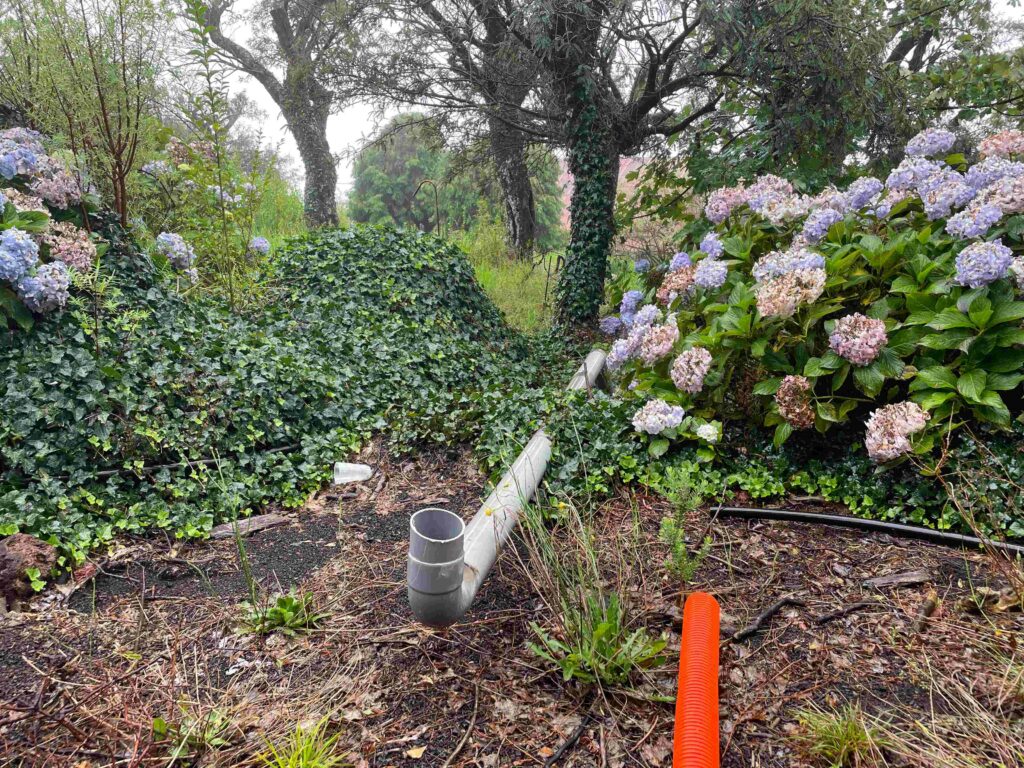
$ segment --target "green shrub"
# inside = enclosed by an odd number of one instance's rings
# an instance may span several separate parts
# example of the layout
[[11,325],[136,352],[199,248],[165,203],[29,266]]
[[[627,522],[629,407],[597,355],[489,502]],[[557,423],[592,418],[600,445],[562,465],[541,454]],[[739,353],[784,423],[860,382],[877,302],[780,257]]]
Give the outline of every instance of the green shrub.
[[40,319],[31,333],[5,333],[0,344],[0,533],[28,532],[58,544],[76,558],[119,533],[158,527],[182,536],[201,536],[214,524],[273,502],[296,507],[329,478],[329,463],[355,451],[370,434],[384,432],[401,448],[419,441],[453,443],[476,435],[482,393],[535,385],[540,371],[528,358],[525,340],[509,329],[476,283],[464,255],[433,237],[368,228],[317,232],[296,240],[279,252],[260,313],[234,311],[213,295],[187,299],[170,288],[163,274],[110,221],[93,221],[111,245],[99,268],[107,285],[105,294],[77,296],[68,311]]

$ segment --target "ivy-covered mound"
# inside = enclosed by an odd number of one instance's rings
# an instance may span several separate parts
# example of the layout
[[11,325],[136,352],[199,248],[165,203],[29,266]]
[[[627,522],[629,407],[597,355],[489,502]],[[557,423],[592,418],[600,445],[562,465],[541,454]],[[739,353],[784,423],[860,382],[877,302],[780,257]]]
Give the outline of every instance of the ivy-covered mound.
[[232,312],[219,299],[182,297],[166,263],[140,252],[110,223],[101,233],[111,243],[97,270],[102,279],[72,294],[65,310],[39,317],[28,332],[12,325],[0,339],[0,535],[22,530],[51,540],[76,557],[119,532],[161,527],[182,535],[199,535],[214,524],[273,500],[296,506],[327,479],[329,463],[355,451],[372,432],[383,430],[397,442],[463,440],[476,426],[481,392],[502,388],[497,379],[529,385],[537,371],[526,361],[526,343],[509,328],[476,283],[464,255],[435,238],[370,228],[320,232],[294,241],[279,254],[258,312]]
[[710,194],[703,218],[683,231],[684,248],[663,270],[650,270],[618,282],[619,314],[602,320],[603,330],[623,337],[613,343],[608,360],[627,397],[636,401],[633,425],[648,441],[651,455],[662,455],[674,441],[690,441],[706,461],[722,448],[723,422],[745,420],[773,428],[777,446],[804,429],[823,433],[852,421],[870,459],[886,468],[910,458],[925,472],[939,473],[951,433],[963,427],[1008,430],[1019,411],[1024,370],[1024,301],[1018,300],[1024,256],[1024,132],[1005,131],[981,142],[979,161],[969,165],[963,154],[950,154],[956,137],[943,129],[927,129],[908,143],[907,157],[885,180],[859,177],[844,192],[830,187],[814,197],[798,193],[788,181],[771,175]]

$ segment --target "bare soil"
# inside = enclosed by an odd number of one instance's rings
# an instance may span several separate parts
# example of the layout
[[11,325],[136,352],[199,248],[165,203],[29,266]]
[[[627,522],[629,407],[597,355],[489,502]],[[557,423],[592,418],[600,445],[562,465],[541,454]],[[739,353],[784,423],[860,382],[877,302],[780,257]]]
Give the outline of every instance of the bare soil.
[[[814,766],[796,747],[797,711],[811,703],[828,707],[855,700],[872,713],[910,706],[927,713],[934,704],[929,681],[936,672],[967,679],[982,692],[998,684],[993,651],[1011,655],[1024,637],[1024,620],[1019,612],[971,612],[963,607],[981,588],[1006,586],[1005,575],[984,556],[884,536],[799,524],[717,521],[709,527],[714,547],[692,585],[682,585],[667,576],[656,531],[669,510],[662,498],[624,491],[595,511],[602,541],[617,542],[638,524],[644,555],[627,590],[635,622],[668,636],[669,663],[639,676],[631,688],[598,690],[567,681],[530,651],[531,622],[552,623],[525,570],[522,541],[502,557],[464,622],[439,632],[415,624],[406,605],[404,577],[408,517],[423,506],[444,506],[470,517],[487,480],[463,449],[396,458],[376,447],[362,459],[376,467],[367,483],[324,492],[292,515],[294,523],[260,532],[244,541],[252,571],[265,592],[308,591],[328,617],[309,635],[256,637],[239,632],[240,605],[250,594],[234,541],[182,542],[157,537],[130,541],[94,563],[97,574],[76,589],[51,589],[29,612],[0,618],[0,766],[168,766],[174,740],[153,735],[153,721],[160,717],[186,736],[179,765],[258,766],[268,740],[278,743],[299,724],[312,725],[326,718],[340,753],[354,766],[538,766],[552,763],[563,766],[670,766],[673,706],[661,700],[674,694],[681,599],[694,588],[714,593],[722,606],[721,715],[723,766]],[[880,589],[863,586],[867,578],[925,569],[934,575],[922,584]],[[767,607],[786,595],[803,604],[784,607],[745,641],[729,639]],[[917,615],[932,589],[940,598],[936,614],[916,632]],[[821,624],[817,620],[857,602],[865,605]],[[707,509],[691,522],[695,532],[707,526]]]

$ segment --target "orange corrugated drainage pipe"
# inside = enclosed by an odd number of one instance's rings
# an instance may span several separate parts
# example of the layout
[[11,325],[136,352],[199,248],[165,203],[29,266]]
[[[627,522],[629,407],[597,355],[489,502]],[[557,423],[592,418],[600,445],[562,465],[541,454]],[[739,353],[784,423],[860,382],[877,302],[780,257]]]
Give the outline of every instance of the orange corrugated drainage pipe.
[[719,768],[719,718],[718,683],[720,610],[717,601],[709,594],[698,592],[687,597],[684,608],[675,719],[673,768]]

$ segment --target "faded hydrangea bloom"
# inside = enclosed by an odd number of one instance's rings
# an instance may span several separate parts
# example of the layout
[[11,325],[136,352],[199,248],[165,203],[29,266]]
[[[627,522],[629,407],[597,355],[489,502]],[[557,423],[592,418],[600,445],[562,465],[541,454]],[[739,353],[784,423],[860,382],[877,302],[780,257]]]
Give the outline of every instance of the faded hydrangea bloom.
[[724,252],[724,246],[719,237],[715,232],[709,232],[702,239],[699,247],[710,259],[718,259]]
[[726,220],[733,210],[747,203],[748,197],[747,191],[742,184],[737,186],[717,189],[710,193],[705,208],[705,216],[715,224],[719,224]]
[[665,324],[649,327],[644,335],[639,347],[638,356],[648,366],[653,365],[670,354],[674,345],[679,340],[679,330],[674,316],[670,316]]
[[771,200],[764,205],[759,212],[773,224],[777,225],[806,216],[813,206],[813,199],[805,195],[792,195],[778,199]]
[[706,423],[698,426],[695,431],[696,436],[700,439],[710,444],[715,444],[719,442],[720,438],[719,430],[714,424]]
[[57,261],[39,266],[33,275],[25,275],[17,282],[17,294],[31,311],[42,314],[64,307],[69,297],[70,277],[66,266],[61,262]]
[[694,276],[694,282],[696,286],[710,290],[719,288],[725,283],[728,273],[728,265],[724,262],[709,257],[699,262],[695,269]]
[[814,426],[815,415],[811,400],[812,385],[808,379],[802,376],[794,375],[787,375],[782,381],[775,395],[775,400],[780,414],[784,420],[796,429],[806,429]]
[[885,406],[873,412],[867,422],[865,445],[871,459],[877,463],[893,460],[911,451],[912,447],[909,436],[924,429],[930,415],[915,403],[908,401]]
[[800,305],[814,302],[819,298],[824,289],[827,276],[824,269],[797,269],[796,270],[758,284],[756,289],[758,309],[762,317],[769,318],[775,317],[786,318],[791,317]]
[[1018,177],[1024,175],[1024,162],[1016,162],[998,157],[990,157],[968,168],[964,176],[966,182],[975,190],[981,190],[999,180],[1008,177]]
[[1016,130],[1005,130],[984,139],[979,145],[980,154],[986,158],[992,157],[1009,159],[1016,158],[1024,158],[1024,131]]
[[834,186],[830,185],[812,198],[812,209],[816,210],[827,208],[837,211],[845,215],[849,210],[849,201],[846,194],[840,191]]
[[830,347],[835,353],[857,366],[866,366],[873,362],[881,352],[888,340],[884,322],[880,320],[869,318],[859,312],[838,319],[830,338]]
[[693,287],[695,276],[695,269],[692,265],[667,273],[656,294],[657,300],[665,304],[669,304],[679,296],[689,293]]
[[653,435],[660,434],[666,430],[676,428],[681,424],[685,413],[683,407],[671,405],[660,399],[656,399],[648,402],[633,415],[633,426],[638,431]]
[[703,347],[694,347],[680,353],[673,363],[670,374],[673,382],[679,390],[693,395],[697,394],[702,390],[705,378],[711,367],[713,361],[711,353]]
[[650,304],[644,306],[637,311],[634,317],[632,325],[633,328],[645,328],[651,326],[661,318],[661,311],[656,305]]
[[997,206],[1004,215],[1012,215],[1018,213],[1024,213],[1024,174],[1017,176],[1005,177],[992,183],[980,192],[976,201],[979,204],[991,204]]
[[820,241],[833,225],[843,220],[843,214],[831,208],[822,208],[812,212],[806,219],[802,232],[804,240],[808,243],[816,243]]
[[973,205],[949,218],[946,224],[946,230],[949,234],[959,238],[968,239],[981,237],[1002,218],[1002,211],[998,206],[988,203],[977,205]]
[[987,242],[975,242],[963,249],[956,258],[956,279],[959,284],[973,288],[978,288],[1007,276],[1013,259],[1013,251],[1002,244],[1001,240]]
[[747,205],[756,212],[761,213],[770,206],[777,204],[784,199],[793,195],[794,191],[791,183],[787,180],[772,174],[764,174],[756,179],[754,184],[747,191]]
[[874,208],[870,210],[870,213],[878,218],[885,218],[890,215],[894,206],[898,203],[912,196],[909,190],[901,190],[889,189],[884,194],[879,196],[874,202]]
[[65,165],[55,158],[42,155],[37,172],[30,185],[31,192],[44,200],[50,205],[58,209],[66,209],[78,204],[82,197],[82,191],[78,179],[70,173]]
[[49,213],[41,198],[30,195],[13,188],[5,189],[5,193],[8,202],[15,206],[16,210],[24,212],[31,211]]
[[97,251],[87,232],[70,222],[56,222],[51,224],[41,239],[48,246],[51,258],[64,262],[70,268],[81,273],[88,272],[93,266]]
[[1009,275],[1018,289],[1024,289],[1024,256],[1018,256],[1014,258],[1009,270]]
[[955,135],[950,131],[939,128],[927,128],[919,133],[910,140],[906,146],[906,155],[913,157],[930,157],[947,153],[952,147],[955,142]]
[[752,274],[757,282],[761,282],[784,275],[795,270],[816,269],[824,269],[825,261],[823,256],[804,247],[796,246],[784,252],[773,251],[761,257],[754,265],[752,269]]

